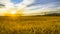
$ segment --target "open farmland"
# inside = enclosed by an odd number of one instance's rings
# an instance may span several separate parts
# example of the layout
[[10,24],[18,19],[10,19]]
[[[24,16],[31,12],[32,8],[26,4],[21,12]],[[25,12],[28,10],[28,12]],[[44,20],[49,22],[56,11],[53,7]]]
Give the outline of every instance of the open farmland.
[[22,16],[12,17],[4,16],[0,16],[0,34],[60,34],[60,16]]

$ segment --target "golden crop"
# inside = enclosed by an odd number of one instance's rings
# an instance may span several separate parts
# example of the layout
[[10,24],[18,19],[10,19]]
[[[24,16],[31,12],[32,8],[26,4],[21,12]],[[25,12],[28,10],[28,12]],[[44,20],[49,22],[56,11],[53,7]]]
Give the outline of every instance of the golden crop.
[[22,16],[18,17],[20,16],[12,18],[7,16],[0,16],[0,34],[60,34],[60,17],[58,16]]

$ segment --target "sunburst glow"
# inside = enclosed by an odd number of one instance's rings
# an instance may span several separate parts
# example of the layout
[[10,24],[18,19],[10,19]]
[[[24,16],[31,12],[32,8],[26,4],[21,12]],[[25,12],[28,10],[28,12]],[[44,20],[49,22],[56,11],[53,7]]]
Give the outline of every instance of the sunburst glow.
[[12,14],[16,14],[16,11],[12,10],[11,13]]

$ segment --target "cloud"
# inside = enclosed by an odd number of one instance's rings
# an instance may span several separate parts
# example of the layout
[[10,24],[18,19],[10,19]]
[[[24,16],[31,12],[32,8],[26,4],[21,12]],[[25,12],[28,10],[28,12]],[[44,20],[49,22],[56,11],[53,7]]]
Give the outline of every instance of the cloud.
[[13,4],[13,2],[12,4],[10,0],[0,0],[0,2],[6,6],[6,8],[12,8]]
[[16,4],[12,3],[11,0],[0,0],[0,3],[4,4],[6,6],[4,8],[0,8],[0,15],[4,14],[4,13],[8,11],[6,10],[10,10],[19,9],[20,10],[24,8],[28,5],[29,5],[35,1],[33,0],[23,0],[23,2]]
[[60,8],[60,2],[52,2],[54,3],[50,3],[42,5],[38,5],[34,6],[35,5],[28,7],[27,6],[24,10],[23,15],[27,16],[26,15],[28,16],[31,15],[42,15],[54,13],[60,13],[60,10],[57,9],[60,9],[59,6]]
[[0,4],[6,5],[4,6],[6,7],[0,8],[0,15],[4,15],[2,14],[6,13],[6,11],[12,8],[13,8],[13,3],[10,2],[10,0],[0,0]]
[[[1,14],[0,15],[4,14],[7,10],[14,10],[15,8],[20,10],[24,10],[22,12],[22,17],[24,14],[24,16],[37,15],[45,15],[47,13],[48,14],[53,13],[57,13],[58,10],[59,12],[60,7],[59,9],[60,5],[60,2],[55,2],[44,4],[33,5],[30,4],[32,4],[36,1],[34,0],[22,0],[24,1],[15,5],[12,3],[11,4],[11,0],[0,0],[0,2],[6,6],[5,8],[1,8],[0,11]],[[28,5],[32,5],[31,6],[28,7]]]
[[22,9],[26,7],[28,7],[26,6],[31,4],[36,0],[24,0],[20,3],[16,4],[16,5],[18,9]]

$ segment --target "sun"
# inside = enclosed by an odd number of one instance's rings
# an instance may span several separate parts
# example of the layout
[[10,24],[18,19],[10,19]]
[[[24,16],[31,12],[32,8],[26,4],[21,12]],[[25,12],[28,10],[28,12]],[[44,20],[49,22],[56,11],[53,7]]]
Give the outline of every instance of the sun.
[[18,13],[17,12],[16,10],[7,10],[5,14],[3,15],[8,16],[14,16]]
[[5,10],[0,10],[0,15],[5,16],[22,16],[23,14],[23,10],[17,9],[9,9]]
[[16,11],[12,10],[11,13],[12,14],[16,14]]

